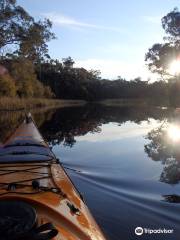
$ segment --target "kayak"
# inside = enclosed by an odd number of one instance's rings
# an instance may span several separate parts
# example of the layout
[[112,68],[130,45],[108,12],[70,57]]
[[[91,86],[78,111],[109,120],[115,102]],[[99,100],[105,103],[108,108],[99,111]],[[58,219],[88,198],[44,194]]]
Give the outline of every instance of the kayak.
[[0,148],[0,235],[2,240],[19,240],[23,239],[30,240],[47,240],[51,239],[58,240],[105,240],[105,237],[101,230],[92,216],[81,194],[74,185],[60,162],[56,157],[47,143],[43,138],[30,114],[28,114],[23,122]]

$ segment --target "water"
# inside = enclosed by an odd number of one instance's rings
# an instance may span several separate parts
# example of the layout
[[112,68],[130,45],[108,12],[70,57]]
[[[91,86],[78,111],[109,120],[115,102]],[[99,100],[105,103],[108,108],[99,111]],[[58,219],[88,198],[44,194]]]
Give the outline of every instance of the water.
[[[132,240],[140,239],[177,240],[180,234],[180,187],[179,183],[180,179],[180,111],[163,108],[165,109],[151,107],[147,108],[143,107],[103,107],[99,105],[89,105],[89,106],[77,108],[67,108],[42,112],[33,114],[43,136],[47,139],[57,157],[59,157],[65,168],[77,187],[83,195],[87,204],[96,220],[103,230],[108,239],[113,240]],[[5,113],[0,119],[1,142],[3,141],[23,116],[13,113]],[[145,234],[138,236],[133,232],[137,226],[149,229],[169,229],[174,231],[173,233],[163,234]],[[3,126],[9,129],[8,134]]]

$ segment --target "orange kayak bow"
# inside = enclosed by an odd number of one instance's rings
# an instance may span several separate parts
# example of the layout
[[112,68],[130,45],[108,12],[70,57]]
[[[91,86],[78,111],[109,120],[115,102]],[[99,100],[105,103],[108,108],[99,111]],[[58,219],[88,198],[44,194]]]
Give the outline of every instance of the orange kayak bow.
[[31,116],[27,116],[25,120],[0,149],[0,235],[2,240],[17,240],[21,239],[32,240],[46,240],[50,239],[59,240],[105,240],[104,236],[88,209],[81,195],[75,187],[62,166],[40,134]]

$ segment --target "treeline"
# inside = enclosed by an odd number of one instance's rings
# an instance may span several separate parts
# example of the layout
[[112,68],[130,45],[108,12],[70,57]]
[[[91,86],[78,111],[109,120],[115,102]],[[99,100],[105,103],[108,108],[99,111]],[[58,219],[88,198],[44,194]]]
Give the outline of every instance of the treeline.
[[87,70],[83,68],[74,67],[74,60],[70,57],[61,60],[52,60],[48,54],[48,48],[47,43],[56,37],[51,31],[52,25],[48,19],[37,21],[31,16],[22,7],[17,5],[16,0],[1,0],[0,5],[0,96],[39,97],[69,99],[81,99],[89,101],[97,101],[105,99],[114,99],[118,98],[129,99],[146,99],[158,104],[169,103],[172,105],[176,105],[180,104],[180,74],[173,76],[168,73],[168,67],[171,62],[176,59],[180,59],[180,12],[175,9],[162,18],[162,26],[166,34],[165,43],[161,44],[155,44],[148,51],[145,59],[150,70],[161,75],[161,81],[152,82],[145,81],[140,78],[136,78],[129,81],[120,77],[114,80],[102,79],[98,70]]
[[173,104],[180,103],[180,83],[179,78],[175,77],[171,77],[170,81],[164,81],[164,80],[152,82],[142,80],[141,78],[136,78],[129,81],[123,78],[119,77],[115,80],[109,80],[100,78],[100,72],[95,70],[87,71],[86,69],[73,67],[74,63],[73,59],[70,56],[61,62],[57,60],[52,60],[45,62],[40,65],[36,66],[36,72],[39,80],[45,85],[49,85],[57,98],[72,99],[83,99],[89,101],[97,101],[105,99],[114,99],[118,98],[133,99],[146,99],[158,104],[168,103]]
[[166,82],[162,81],[151,83],[141,80],[141,78],[136,78],[130,81],[127,80],[120,77],[115,80],[100,79],[100,72],[92,70],[88,72],[86,69],[73,67],[74,62],[72,58],[68,57],[61,62],[57,60],[43,63],[36,68],[37,75],[39,80],[45,85],[50,86],[53,91],[58,98],[73,99],[84,99],[90,101],[94,101],[112,98],[151,98],[154,93],[157,99],[168,96],[168,85]]
[[127,99],[146,99],[152,103],[157,104],[166,104],[175,105],[180,103],[180,83],[179,79],[175,78],[170,81],[158,81],[151,83],[148,81],[144,81],[138,78],[128,81],[120,77],[115,80],[111,80],[101,79],[99,75],[99,71],[87,71],[86,69],[73,67],[74,62],[70,57],[65,59],[61,62],[57,60],[52,60],[40,63],[32,64],[32,62],[26,59],[22,60],[18,58],[14,59],[5,59],[1,62],[8,70],[7,74],[0,75],[0,95],[26,97],[45,97],[49,98],[53,97],[63,99],[80,99],[90,101],[98,101],[106,99],[116,99],[120,98]]

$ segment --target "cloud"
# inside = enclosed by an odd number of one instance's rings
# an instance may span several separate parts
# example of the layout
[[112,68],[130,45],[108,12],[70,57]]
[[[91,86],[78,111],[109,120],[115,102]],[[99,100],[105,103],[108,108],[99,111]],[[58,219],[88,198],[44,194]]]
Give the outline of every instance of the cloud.
[[46,13],[42,14],[44,16],[50,19],[55,25],[60,26],[69,27],[73,29],[87,29],[85,28],[100,30],[114,31],[118,32],[122,32],[124,30],[118,27],[105,26],[101,25],[94,24],[88,23],[81,21],[75,19],[68,16],[63,15],[61,14],[57,14],[53,12],[50,13]]
[[161,20],[162,16],[143,16],[142,18],[147,22],[157,24],[161,24]]
[[129,80],[140,76],[144,80],[148,80],[146,79],[151,78],[153,80],[157,79],[157,76],[153,75],[149,72],[147,68],[142,62],[143,61],[129,62],[117,60],[105,59],[85,59],[83,60],[76,60],[76,67],[83,67],[88,70],[93,69],[100,70],[103,78],[116,79],[118,75],[119,76],[124,77]]

